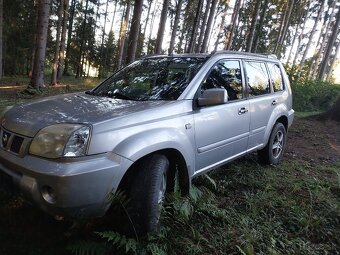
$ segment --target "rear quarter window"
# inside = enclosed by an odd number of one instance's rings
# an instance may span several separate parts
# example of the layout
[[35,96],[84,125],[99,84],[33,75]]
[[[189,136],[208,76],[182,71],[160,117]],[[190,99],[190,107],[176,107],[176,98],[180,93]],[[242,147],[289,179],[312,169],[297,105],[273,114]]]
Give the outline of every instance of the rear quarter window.
[[268,68],[271,76],[271,80],[273,87],[274,92],[284,91],[284,84],[282,74],[280,67],[276,64],[272,63],[268,63]]

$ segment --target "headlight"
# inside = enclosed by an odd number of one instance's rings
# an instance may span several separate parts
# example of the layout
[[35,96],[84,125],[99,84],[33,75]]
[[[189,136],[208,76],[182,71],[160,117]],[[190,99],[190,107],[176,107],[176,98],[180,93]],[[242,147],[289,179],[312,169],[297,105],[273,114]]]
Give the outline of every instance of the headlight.
[[78,124],[59,124],[51,126],[42,129],[38,133],[34,138],[32,142],[29,150],[30,154],[47,158],[74,157],[81,156],[85,155],[90,134],[90,127]]

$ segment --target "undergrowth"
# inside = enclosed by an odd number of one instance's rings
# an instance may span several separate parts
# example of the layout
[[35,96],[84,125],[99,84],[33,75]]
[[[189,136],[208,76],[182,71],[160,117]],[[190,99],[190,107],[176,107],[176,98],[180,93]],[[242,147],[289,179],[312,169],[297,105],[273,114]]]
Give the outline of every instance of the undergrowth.
[[303,161],[285,161],[278,165],[264,167],[257,164],[253,155],[231,164],[224,168],[213,172],[210,176],[200,177],[196,179],[189,196],[183,198],[177,193],[172,194],[167,197],[167,207],[162,219],[162,225],[159,235],[149,235],[138,239],[113,231],[97,232],[86,242],[82,240],[73,244],[68,248],[75,254],[209,254],[339,254],[340,242],[338,238],[340,234],[339,222],[340,188],[339,182],[340,170],[339,163],[331,165],[313,166]]
[[293,101],[293,110],[301,112],[325,111],[331,108],[339,95],[340,97],[340,85],[327,82],[317,81],[297,81],[292,83]]

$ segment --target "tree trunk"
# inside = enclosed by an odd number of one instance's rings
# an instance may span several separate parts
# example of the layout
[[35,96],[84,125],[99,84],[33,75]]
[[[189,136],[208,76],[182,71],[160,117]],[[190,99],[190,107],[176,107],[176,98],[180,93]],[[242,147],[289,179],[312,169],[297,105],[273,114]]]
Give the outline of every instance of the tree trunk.
[[37,89],[44,87],[44,73],[45,61],[46,49],[47,37],[49,17],[50,8],[50,4],[51,0],[40,0],[38,4],[38,10],[37,33],[37,38],[36,45],[37,45],[35,53],[35,59],[33,69],[32,77],[30,81],[29,86],[33,87]]
[[164,34],[165,27],[167,16],[169,4],[169,0],[164,0],[163,3],[162,11],[158,31],[156,43],[155,52],[156,54],[160,54],[162,50],[162,46]]
[[199,36],[198,41],[195,52],[200,52],[201,50],[203,40],[205,32],[207,21],[207,20],[209,16],[210,6],[211,0],[207,0],[207,1],[204,14]]
[[329,59],[331,55],[338,33],[340,22],[340,10],[338,10],[338,11],[335,24],[330,38],[328,42],[327,50],[326,51],[323,60],[321,64],[320,70],[318,74],[318,80],[324,80],[324,78],[327,66],[328,66]]
[[281,39],[284,28],[286,16],[288,12],[288,11],[287,7],[288,9],[289,2],[287,2],[287,6],[284,12],[283,14],[282,12],[282,17],[280,22],[280,26],[276,42],[275,43],[274,50],[273,48],[273,53],[276,54],[277,52],[277,48],[278,50]]
[[189,45],[188,52],[190,53],[194,52],[197,35],[198,28],[200,21],[199,23],[200,17],[200,13],[202,12],[203,4],[204,1],[203,0],[199,0],[199,3],[197,8],[196,11],[193,28],[192,31]]
[[334,1],[334,3],[332,5],[332,11],[329,17],[328,22],[325,29],[325,33],[324,34],[320,34],[320,36],[318,40],[317,47],[320,43],[319,49],[316,53],[315,51],[316,56],[315,61],[312,61],[312,65],[310,73],[308,76],[311,78],[314,77],[314,78],[317,77],[318,70],[320,66],[320,63],[326,47],[327,45],[328,34],[330,33],[332,21],[336,13],[336,1]]
[[60,38],[62,21],[64,2],[64,0],[62,0],[59,2],[58,11],[58,18],[56,30],[56,40],[55,45],[54,58],[52,63],[52,67],[51,84],[49,85],[54,86],[57,84],[57,74],[59,58],[60,44]]
[[257,28],[252,46],[251,52],[257,52],[257,49],[261,33],[262,33],[262,29],[264,21],[266,14],[267,9],[268,11],[268,1],[270,0],[264,0],[264,2],[261,9],[262,9],[259,22]]
[[110,31],[113,31],[113,27],[116,13],[118,0],[115,0],[114,10],[113,11],[112,18],[111,22]]
[[2,79],[3,69],[2,62],[3,64],[3,0],[0,0],[0,80]]
[[128,64],[134,61],[136,56],[136,51],[138,39],[140,26],[141,17],[143,5],[143,0],[135,0],[134,9],[129,36],[128,48],[127,57],[126,63]]
[[204,53],[207,51],[208,38],[209,39],[211,29],[212,25],[212,22],[214,17],[215,11],[217,4],[218,1],[216,0],[212,0],[211,8],[210,8],[208,21],[206,29],[204,35],[201,51],[199,52]]
[[336,44],[336,50],[334,55],[331,61],[330,67],[327,75],[326,81],[329,82],[330,82],[335,64],[338,55],[340,50],[340,39]]
[[[79,52],[77,64],[77,68],[75,78],[77,78],[82,77],[83,67],[83,63],[82,59],[83,55],[84,45],[85,42],[83,41],[85,40],[82,36],[79,51]],[[82,35],[85,36],[85,32],[87,20],[87,16],[89,0],[86,0],[85,8],[85,12],[82,29]]]
[[231,0],[227,0],[224,4],[225,4],[225,7],[223,12],[221,21],[215,44],[214,51],[217,51],[217,46],[218,48],[219,41],[222,35],[223,30],[225,25],[225,21],[227,14],[227,13],[229,6],[229,1]]
[[273,53],[277,54],[280,58],[281,52],[281,50],[288,31],[290,20],[291,15],[292,11],[295,1],[293,0],[290,2],[289,0],[287,3],[287,7],[283,16],[282,22],[281,23],[279,32],[277,40],[274,47]]
[[255,4],[254,10],[253,12],[251,24],[248,38],[247,42],[246,49],[247,52],[251,52],[252,47],[254,39],[257,22],[260,10],[261,1],[257,0]]
[[232,43],[233,39],[233,35],[236,27],[236,24],[238,17],[241,4],[241,0],[236,0],[233,13],[232,16],[232,25],[230,30],[227,34],[226,36],[225,47],[226,50],[230,50]]
[[294,45],[297,38],[299,26],[299,24],[297,24],[296,27],[295,32],[293,37],[292,42],[289,53],[287,59],[286,64],[288,64],[290,60],[292,54],[293,48]]
[[176,7],[176,11],[175,18],[171,35],[171,38],[169,48],[169,54],[172,54],[174,49],[176,34],[177,36],[178,27],[180,19],[181,11],[183,0],[178,0],[177,6]]
[[72,0],[70,7],[70,12],[68,24],[68,33],[67,38],[66,55],[65,62],[64,73],[65,75],[69,75],[69,60],[71,47],[72,37],[73,24],[75,11],[76,0]]
[[[31,78],[32,76],[35,58],[36,45],[37,37],[37,32],[35,29],[34,33],[34,37],[31,49],[30,70],[28,74],[28,77]],[[38,21],[38,3],[36,2],[34,2],[34,8],[33,12],[35,13],[34,20],[34,24],[36,25]],[[36,27],[35,28],[36,30]]]
[[58,66],[57,79],[59,82],[62,77],[63,73],[64,62],[65,58],[65,52],[66,44],[65,46],[66,40],[67,24],[69,11],[68,8],[68,0],[64,0],[63,15],[62,29],[60,47],[59,57]]
[[147,27],[150,17],[151,10],[152,6],[152,1],[154,0],[148,0],[148,7],[149,5],[148,9],[147,16],[146,18],[144,27],[143,32],[144,40],[146,37],[146,31]]
[[209,48],[209,44],[210,46],[212,36],[215,30],[216,23],[217,21],[218,16],[219,18],[218,10],[219,0],[217,2],[217,8],[216,6],[217,12],[214,16],[214,20],[212,26],[210,30],[209,37],[208,36],[207,51]]
[[130,5],[127,1],[126,6],[124,18],[121,25],[120,38],[118,55],[117,68],[117,69],[121,69],[123,61],[123,55],[125,46],[127,29],[128,24],[129,20],[130,10]]
[[324,8],[324,4],[325,0],[321,0],[321,4],[316,18],[312,29],[310,33],[308,42],[307,43],[306,48],[303,55],[299,65],[298,71],[298,75],[300,75],[300,73],[303,67],[304,63],[306,59],[307,54],[310,48],[313,38],[315,34],[318,23]]
[[109,0],[107,0],[106,5],[104,16],[104,22],[102,34],[101,40],[100,55],[100,61],[98,74],[98,78],[101,78],[102,76],[102,72],[105,64],[104,59],[104,42],[106,34],[105,29],[106,31],[107,16],[108,12],[108,8]]
[[153,10],[151,22],[150,27],[150,31],[148,39],[147,49],[147,53],[149,54],[154,51],[151,50],[151,49],[150,45],[152,37],[152,35],[154,24],[155,16],[156,18],[157,8],[158,0],[156,0],[154,4],[154,8]]
[[311,1],[309,0],[309,2],[305,15],[304,14],[302,29],[298,39],[298,43],[292,66],[292,71],[295,65],[300,52],[300,48],[302,41],[304,33],[305,28],[308,20],[308,13],[311,5]]

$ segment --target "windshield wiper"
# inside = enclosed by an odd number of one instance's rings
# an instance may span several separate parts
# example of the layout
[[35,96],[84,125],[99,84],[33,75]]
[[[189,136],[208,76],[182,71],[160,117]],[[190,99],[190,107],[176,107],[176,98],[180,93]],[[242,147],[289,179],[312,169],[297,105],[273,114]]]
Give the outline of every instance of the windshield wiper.
[[112,97],[118,99],[131,100],[136,101],[136,99],[124,94],[119,91],[115,91],[113,92],[109,91],[107,94],[108,97]]
[[94,95],[93,91],[91,90],[87,91],[85,91],[85,94],[92,95]]

